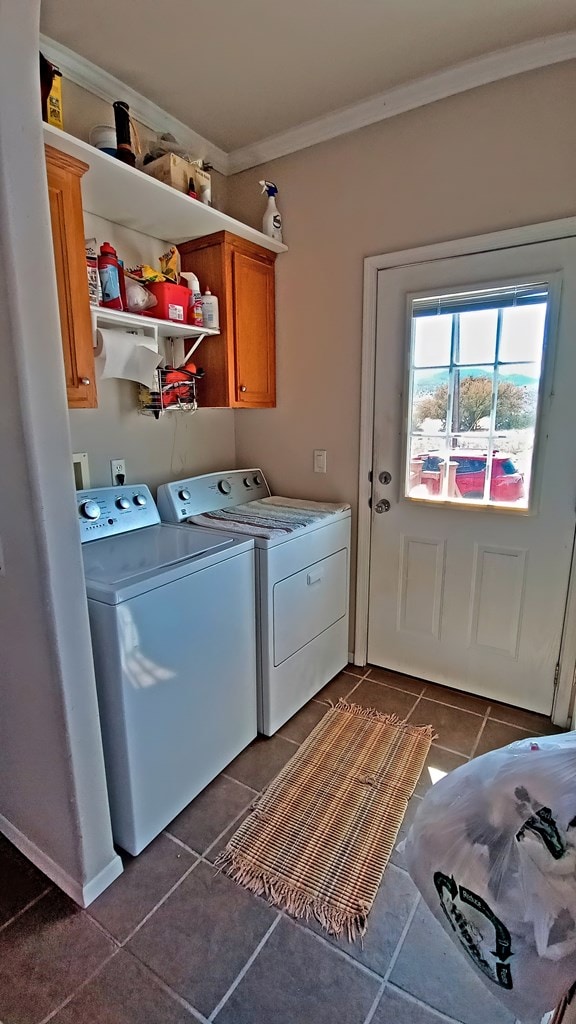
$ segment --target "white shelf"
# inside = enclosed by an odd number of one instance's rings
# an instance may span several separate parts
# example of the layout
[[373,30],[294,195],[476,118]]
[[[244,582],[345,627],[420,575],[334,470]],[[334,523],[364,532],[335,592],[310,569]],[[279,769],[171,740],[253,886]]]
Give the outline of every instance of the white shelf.
[[81,140],[48,124],[43,124],[45,143],[88,164],[89,168],[82,180],[83,207],[86,211],[126,227],[175,244],[223,230],[228,231],[277,253],[286,251],[286,246],[277,242],[260,232],[194,199],[98,150]]
[[91,311],[95,326],[112,326],[128,328],[138,328],[147,329],[150,334],[156,333],[158,338],[197,338],[218,335],[219,331],[206,328],[180,324],[176,322],[162,320],[149,316],[129,313],[97,306],[91,306]]

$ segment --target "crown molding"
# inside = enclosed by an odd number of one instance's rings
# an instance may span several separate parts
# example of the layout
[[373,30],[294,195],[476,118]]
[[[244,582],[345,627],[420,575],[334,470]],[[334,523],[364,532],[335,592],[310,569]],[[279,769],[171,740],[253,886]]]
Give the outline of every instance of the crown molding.
[[540,68],[576,59],[576,32],[568,32],[535,40],[496,51],[391,89],[359,102],[228,153],[220,148],[116,78],[59,43],[41,34],[40,43],[44,54],[59,67],[66,78],[111,104],[119,95],[128,102],[133,117],[157,132],[170,131],[181,143],[189,146],[198,156],[207,160],[223,175],[234,174],[412,110],[481,86]]
[[543,38],[496,51],[381,93],[370,98],[233,151],[229,155],[229,173],[233,174],[326,141],[411,110],[466,91],[526,72],[576,58],[576,31]]
[[171,132],[181,145],[189,146],[194,155],[211,163],[215,169],[224,174],[229,174],[229,155],[211,142],[115,77],[61,44],[40,33],[40,46],[46,57],[59,67],[65,78],[109,103],[121,98],[128,103],[131,115],[137,120],[156,132]]

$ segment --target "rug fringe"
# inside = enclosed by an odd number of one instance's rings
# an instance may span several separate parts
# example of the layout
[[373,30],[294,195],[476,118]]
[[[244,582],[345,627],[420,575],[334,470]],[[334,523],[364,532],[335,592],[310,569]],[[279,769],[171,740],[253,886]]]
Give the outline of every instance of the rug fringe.
[[365,707],[354,703],[350,703],[341,697],[337,704],[333,705],[333,710],[340,711],[344,711],[352,715],[370,720],[375,720],[396,727],[400,728],[411,735],[416,735],[433,740],[438,738],[432,725],[416,726],[400,718],[395,714],[382,712],[370,707]]
[[309,920],[312,915],[332,936],[339,937],[346,933],[349,943],[365,935],[369,907],[362,906],[354,911],[339,910],[316,897],[302,892],[294,885],[246,861],[242,855],[226,847],[217,858],[214,867],[255,894],[264,897],[271,906],[280,907],[293,917]]

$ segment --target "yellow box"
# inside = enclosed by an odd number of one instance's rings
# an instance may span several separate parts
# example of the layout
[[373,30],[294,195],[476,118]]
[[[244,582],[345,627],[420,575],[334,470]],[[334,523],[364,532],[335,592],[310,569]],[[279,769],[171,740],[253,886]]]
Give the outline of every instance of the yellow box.
[[62,79],[60,75],[55,75],[51,90],[47,102],[47,122],[63,131],[62,89]]

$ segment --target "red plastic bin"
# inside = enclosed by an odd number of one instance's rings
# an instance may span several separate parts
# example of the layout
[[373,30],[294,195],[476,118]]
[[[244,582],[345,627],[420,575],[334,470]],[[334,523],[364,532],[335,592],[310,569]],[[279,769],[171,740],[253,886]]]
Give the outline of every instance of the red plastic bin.
[[145,311],[148,316],[184,324],[188,323],[188,310],[192,292],[188,287],[170,282],[157,282],[145,285],[148,289],[157,299],[157,305],[150,309]]

